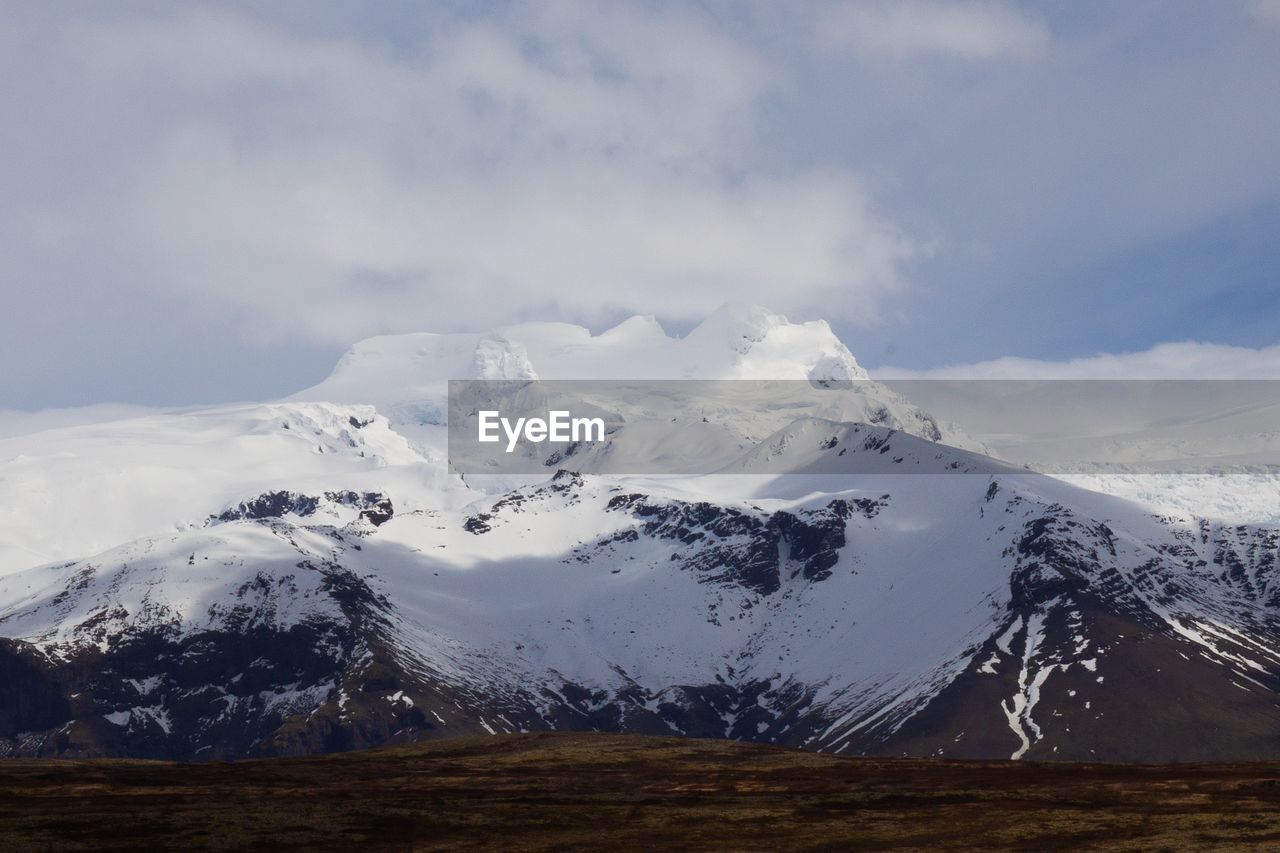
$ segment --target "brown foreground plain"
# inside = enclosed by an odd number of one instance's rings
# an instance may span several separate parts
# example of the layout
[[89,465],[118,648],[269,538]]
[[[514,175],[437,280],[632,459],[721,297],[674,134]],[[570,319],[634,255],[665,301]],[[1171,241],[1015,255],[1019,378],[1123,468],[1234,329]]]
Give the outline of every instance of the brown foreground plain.
[[1280,849],[1280,763],[1160,766],[1053,764],[836,757],[737,742],[599,734],[532,734],[444,740],[413,746],[309,757],[198,764],[121,760],[0,760],[0,850],[315,849],[435,850],[440,849],[550,850],[576,848],[778,850],[1095,849],[1128,850]]

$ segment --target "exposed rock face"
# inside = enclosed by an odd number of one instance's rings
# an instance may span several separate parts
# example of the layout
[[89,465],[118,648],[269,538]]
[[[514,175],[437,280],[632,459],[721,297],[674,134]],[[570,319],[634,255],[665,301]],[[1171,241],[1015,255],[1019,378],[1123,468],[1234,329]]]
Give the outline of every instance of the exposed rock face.
[[[691,548],[679,559],[682,567],[696,572],[705,583],[734,583],[765,595],[778,591],[784,572],[792,577],[801,576],[813,582],[825,579],[839,560],[840,551],[845,545],[846,520],[856,511],[870,520],[889,499],[888,494],[877,500],[862,498],[833,500],[825,507],[792,512],[752,513],[704,502],[690,503],[675,501],[654,504],[645,495],[633,493],[610,498],[606,510],[627,512],[644,523],[639,531],[629,529],[602,544],[637,540],[639,536],[676,541]],[[579,560],[589,559],[590,547],[578,550]]]
[[352,491],[326,492],[319,496],[307,495],[289,491],[276,491],[263,494],[223,511],[213,519],[219,522],[246,520],[278,519],[290,515],[300,518],[314,517],[320,509],[335,513],[341,508],[352,508],[358,510],[359,516],[377,526],[388,520],[395,514],[391,501],[380,493],[373,492],[357,493]]

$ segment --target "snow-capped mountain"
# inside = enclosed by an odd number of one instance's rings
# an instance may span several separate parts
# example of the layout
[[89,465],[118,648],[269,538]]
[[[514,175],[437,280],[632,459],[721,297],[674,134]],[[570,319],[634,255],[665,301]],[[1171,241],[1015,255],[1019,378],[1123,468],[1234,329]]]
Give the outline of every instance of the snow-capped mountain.
[[516,482],[469,482],[444,470],[444,382],[451,378],[731,378],[865,380],[865,373],[824,323],[794,324],[759,309],[727,308],[681,339],[638,317],[600,335],[565,325],[520,325],[484,335],[409,335],[356,344],[327,381],[282,403],[201,410],[48,431],[0,441],[0,475],[12,500],[0,514],[0,751],[10,754],[163,756],[200,759],[320,751],[460,734],[566,728],[732,737],[845,753],[1133,760],[1278,757],[1280,529],[1167,516],[987,457],[970,438],[869,381],[836,417],[795,410],[745,418],[723,462],[706,476],[643,478],[554,470]]
[[[668,336],[653,318],[635,317],[597,336],[577,325],[542,323],[506,327],[487,334],[420,334],[373,338],[354,345],[324,382],[290,398],[294,400],[373,404],[399,431],[420,443],[427,455],[444,452],[442,427],[447,421],[447,381],[451,379],[518,380],[773,380],[803,384],[811,382],[848,383],[848,392],[819,407],[811,398],[795,400],[791,407],[763,406],[749,398],[719,420],[736,424],[736,435],[718,438],[744,448],[805,415],[879,424],[967,449],[986,450],[956,426],[934,418],[884,386],[870,381],[866,372],[824,321],[794,324],[756,306],[726,305],[682,338]],[[639,406],[616,413],[630,422],[630,435],[653,432],[639,423],[669,424],[668,412],[642,414]],[[668,452],[676,452],[688,435],[672,435]],[[647,434],[644,452],[653,453],[654,436]]]

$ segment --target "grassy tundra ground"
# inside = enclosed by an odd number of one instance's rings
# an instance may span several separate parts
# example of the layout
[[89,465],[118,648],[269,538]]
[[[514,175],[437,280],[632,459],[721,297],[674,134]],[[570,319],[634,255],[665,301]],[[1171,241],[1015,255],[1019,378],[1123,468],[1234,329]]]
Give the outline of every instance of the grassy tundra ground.
[[578,845],[616,848],[853,849],[1015,848],[1020,849],[1255,849],[1280,844],[1280,764],[1133,766],[842,758],[733,742],[595,734],[536,734],[450,740],[410,747],[302,758],[197,765],[115,760],[92,761],[0,760],[0,850],[321,848],[434,849],[493,847],[539,850]]

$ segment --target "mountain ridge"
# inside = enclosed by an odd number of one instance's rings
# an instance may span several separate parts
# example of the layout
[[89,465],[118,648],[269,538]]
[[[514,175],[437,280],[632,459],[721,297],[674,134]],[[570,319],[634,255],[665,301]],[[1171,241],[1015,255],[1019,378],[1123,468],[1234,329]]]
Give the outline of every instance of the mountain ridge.
[[[587,729],[742,739],[846,754],[1147,761],[1280,757],[1280,653],[1276,646],[1280,529],[1165,516],[935,440],[948,437],[928,414],[870,388],[848,411],[893,402],[888,424],[786,414],[777,430],[761,432],[731,469],[697,477],[625,477],[548,470],[546,475],[483,483],[444,472],[439,371],[406,386],[405,375],[447,358],[530,382],[549,364],[587,357],[593,371],[609,368],[567,345],[547,360],[549,327],[523,336],[414,337],[377,350],[402,366],[359,358],[334,371],[339,380],[381,375],[366,391],[370,400],[297,400],[76,428],[9,441],[8,470],[23,473],[28,504],[0,517],[15,544],[39,550],[61,540],[66,557],[34,566],[13,556],[0,580],[0,669],[14,686],[0,691],[0,754],[218,759],[320,752],[472,734]],[[857,361],[827,363],[829,327],[729,309],[692,339],[742,344],[726,360],[816,340],[787,370],[854,370]],[[655,339],[661,329],[642,319],[586,340]],[[139,518],[107,512],[102,487],[132,496]],[[89,529],[77,540],[64,526],[72,509]],[[62,507],[38,524],[30,506]],[[754,467],[763,456],[791,474]]]

